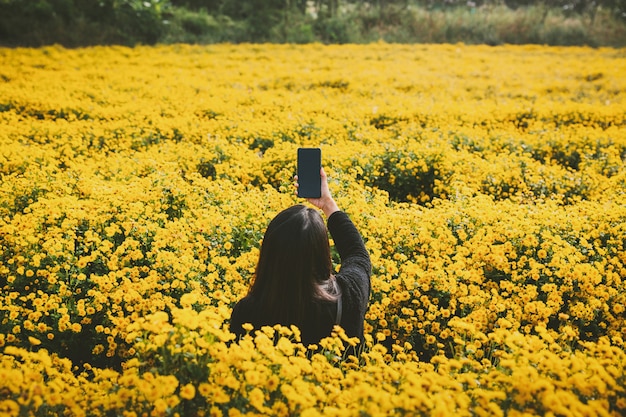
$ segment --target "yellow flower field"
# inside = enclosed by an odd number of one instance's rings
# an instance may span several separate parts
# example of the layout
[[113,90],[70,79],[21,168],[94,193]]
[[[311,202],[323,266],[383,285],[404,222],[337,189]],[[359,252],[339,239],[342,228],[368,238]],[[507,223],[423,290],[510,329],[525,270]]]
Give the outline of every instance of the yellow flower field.
[[[618,416],[626,414],[626,50],[527,46],[401,45],[330,46],[250,45],[0,49],[0,414],[11,416],[265,415]],[[293,194],[296,147],[320,146],[334,196],[362,232],[373,263],[372,294],[366,320],[367,346],[358,358],[343,353],[351,342],[340,329],[316,346],[301,346],[297,328],[273,327],[237,340],[227,331],[231,306],[247,292],[265,227],[276,212],[299,201]]]

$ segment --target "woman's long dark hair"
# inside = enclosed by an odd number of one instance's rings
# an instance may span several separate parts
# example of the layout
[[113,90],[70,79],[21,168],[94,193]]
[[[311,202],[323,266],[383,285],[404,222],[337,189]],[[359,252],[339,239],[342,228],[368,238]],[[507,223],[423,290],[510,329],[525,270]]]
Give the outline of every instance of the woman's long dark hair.
[[315,301],[335,301],[339,296],[337,287],[332,276],[332,265],[327,230],[323,219],[316,210],[300,205],[295,205],[279,213],[268,225],[262,244],[253,282],[248,295],[254,297],[264,310],[264,316],[268,317],[272,324],[301,325],[307,311]]

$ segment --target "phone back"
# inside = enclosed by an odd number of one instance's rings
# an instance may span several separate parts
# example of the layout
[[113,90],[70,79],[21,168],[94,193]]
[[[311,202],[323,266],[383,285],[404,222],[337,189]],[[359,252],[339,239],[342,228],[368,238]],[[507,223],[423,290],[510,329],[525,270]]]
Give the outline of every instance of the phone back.
[[321,164],[321,148],[298,148],[297,158],[298,189],[298,196],[305,198],[319,198],[321,195],[321,178],[320,174]]

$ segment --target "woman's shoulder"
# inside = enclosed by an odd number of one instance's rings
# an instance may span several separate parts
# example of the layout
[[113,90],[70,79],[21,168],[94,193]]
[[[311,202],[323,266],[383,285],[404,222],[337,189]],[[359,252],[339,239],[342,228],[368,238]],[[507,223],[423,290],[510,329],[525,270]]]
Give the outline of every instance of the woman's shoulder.
[[232,309],[231,316],[231,321],[239,322],[241,323],[246,322],[250,322],[254,317],[258,315],[259,308],[258,307],[254,297],[247,295],[236,302]]
[[259,309],[256,307],[254,297],[246,296],[235,303],[231,311],[230,326],[232,332],[239,334],[243,332],[242,325],[245,323],[253,323],[259,315]]
[[237,309],[242,311],[246,310],[253,309],[256,303],[256,302],[254,297],[250,295],[246,295],[235,303],[233,310]]

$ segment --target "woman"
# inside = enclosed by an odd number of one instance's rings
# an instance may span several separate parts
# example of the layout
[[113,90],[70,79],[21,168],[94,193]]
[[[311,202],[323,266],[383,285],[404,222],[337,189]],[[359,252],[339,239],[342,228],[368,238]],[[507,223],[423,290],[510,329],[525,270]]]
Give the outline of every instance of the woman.
[[[230,330],[237,335],[245,334],[242,324],[249,323],[256,329],[269,325],[296,325],[300,329],[302,342],[305,346],[316,343],[330,335],[335,324],[340,325],[349,337],[357,337],[363,342],[363,327],[370,291],[371,262],[359,232],[346,214],[339,209],[329,190],[325,172],[321,168],[322,186],[321,198],[306,199],[322,211],[327,219],[328,230],[322,217],[317,210],[300,205],[293,206],[279,213],[269,224],[263,240],[253,282],[247,295],[234,306],[231,317]],[[329,230],[341,259],[341,267],[337,274],[333,275],[328,234]]]

